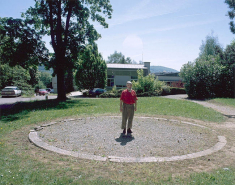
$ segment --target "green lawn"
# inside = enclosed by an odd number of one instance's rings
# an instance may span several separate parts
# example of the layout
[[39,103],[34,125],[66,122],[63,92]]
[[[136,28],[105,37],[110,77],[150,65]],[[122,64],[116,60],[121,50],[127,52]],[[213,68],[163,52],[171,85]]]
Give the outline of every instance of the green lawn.
[[[215,171],[211,173],[198,173],[185,178],[181,177],[177,178],[172,178],[170,173],[168,178],[159,176],[157,181],[151,178],[156,178],[156,175],[151,173],[149,168],[155,169],[147,164],[141,165],[135,164],[145,175],[147,179],[138,178],[137,173],[132,165],[112,163],[106,163],[76,159],[51,153],[40,149],[35,149],[37,147],[30,145],[26,137],[28,133],[23,129],[27,126],[36,125],[41,122],[48,122],[52,120],[70,117],[75,117],[90,116],[108,114],[112,114],[116,115],[120,114],[119,109],[119,99],[72,99],[65,102],[60,102],[53,100],[17,103],[12,110],[1,110],[0,133],[0,184],[146,184],[203,184],[231,184],[235,182],[234,175],[235,170],[231,169],[227,171],[221,170]],[[225,119],[221,114],[211,109],[202,106],[195,103],[184,100],[174,100],[158,97],[152,97],[148,98],[144,97],[138,99],[138,109],[135,115],[158,116],[162,115],[167,116],[177,116],[219,123]],[[120,171],[130,169],[128,173],[129,180],[110,180],[108,174],[112,174],[113,179],[115,176],[114,172],[116,168]],[[39,151],[33,154],[31,149]],[[10,133],[18,133],[15,135],[10,135]],[[95,174],[103,174],[98,176]]]
[[211,100],[222,105],[231,106],[231,107],[235,107],[235,98],[218,98]]

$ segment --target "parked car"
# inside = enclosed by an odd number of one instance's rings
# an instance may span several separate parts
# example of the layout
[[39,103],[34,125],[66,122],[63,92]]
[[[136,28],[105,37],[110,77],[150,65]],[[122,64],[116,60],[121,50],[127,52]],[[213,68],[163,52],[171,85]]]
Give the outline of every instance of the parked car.
[[50,93],[54,93],[54,89],[48,88],[46,88],[46,91]]
[[9,86],[5,87],[4,89],[2,89],[1,93],[2,97],[13,96],[18,97],[16,96],[21,96],[22,91],[17,87],[15,86]]
[[107,91],[104,89],[99,88],[95,88],[89,91],[89,93],[90,96],[98,96],[103,93]]
[[38,93],[39,95],[39,96],[48,94],[48,92],[44,89],[39,89]]

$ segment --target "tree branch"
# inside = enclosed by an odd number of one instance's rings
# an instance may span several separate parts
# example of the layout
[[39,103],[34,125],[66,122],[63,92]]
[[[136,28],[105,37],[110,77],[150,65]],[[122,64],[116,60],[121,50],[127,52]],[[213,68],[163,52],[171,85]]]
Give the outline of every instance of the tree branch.
[[54,25],[53,22],[53,15],[52,11],[53,11],[52,5],[52,1],[48,1],[50,12],[50,21],[49,19],[50,23],[50,27],[51,35],[52,45],[55,52],[56,52],[57,46],[55,42],[55,36],[53,26]]
[[57,9],[58,7],[57,18],[57,30],[56,32],[57,44],[60,49],[59,53],[60,52],[62,52],[61,49],[61,48],[65,46],[62,44],[62,33],[63,35],[62,30],[61,15],[61,0],[58,1],[58,5]]
[[70,1],[68,1],[68,7],[69,5],[68,12],[66,21],[65,36],[64,44],[67,45],[67,41],[68,35],[69,24],[72,12],[72,2]]

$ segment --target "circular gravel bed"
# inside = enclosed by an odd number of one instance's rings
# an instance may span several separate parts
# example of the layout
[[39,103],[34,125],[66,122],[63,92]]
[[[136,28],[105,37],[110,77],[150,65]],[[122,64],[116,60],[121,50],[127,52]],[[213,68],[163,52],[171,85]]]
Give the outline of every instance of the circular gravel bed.
[[109,156],[128,157],[166,157],[184,155],[205,150],[215,145],[218,140],[216,133],[210,129],[199,125],[175,120],[168,120],[159,118],[141,117],[134,117],[133,126],[133,131],[132,135],[123,135],[121,128],[121,117],[101,116],[102,117],[85,118],[65,120],[44,128],[44,129],[38,131],[39,138],[48,144],[65,150],[77,152],[89,155],[95,155],[105,157]]

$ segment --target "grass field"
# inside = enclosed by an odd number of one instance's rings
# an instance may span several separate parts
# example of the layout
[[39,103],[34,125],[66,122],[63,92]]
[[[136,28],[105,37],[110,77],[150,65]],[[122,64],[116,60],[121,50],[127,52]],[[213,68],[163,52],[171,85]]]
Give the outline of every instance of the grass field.
[[219,103],[219,104],[228,106],[235,107],[235,98],[215,98],[217,99],[213,99],[212,102],[214,102]]
[[[67,156],[62,156],[36,147],[27,140],[29,130],[40,123],[47,122],[68,117],[77,117],[110,114],[115,115],[119,115],[119,99],[72,99],[65,102],[59,102],[55,100],[28,102],[18,103],[10,110],[1,110],[0,135],[0,184],[234,184],[235,180],[235,171],[233,167],[229,167],[229,170],[218,169],[208,173],[196,173],[188,172],[187,166],[191,165],[192,161],[184,161],[178,164],[179,171],[187,169],[183,175],[175,175],[175,169],[171,167],[175,163],[166,163],[130,164],[120,163],[102,162],[78,159]],[[183,100],[174,100],[157,97],[151,97],[149,98],[139,98],[138,103],[138,109],[135,115],[182,117],[210,122],[222,123],[226,119],[219,113],[211,109],[205,108],[198,104]]]

